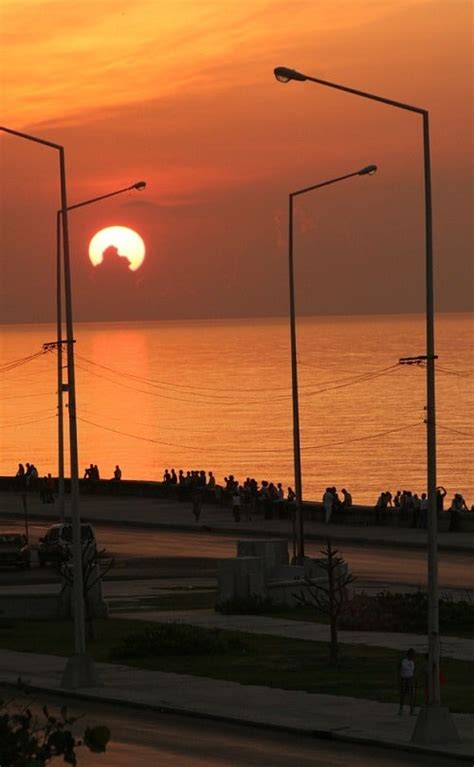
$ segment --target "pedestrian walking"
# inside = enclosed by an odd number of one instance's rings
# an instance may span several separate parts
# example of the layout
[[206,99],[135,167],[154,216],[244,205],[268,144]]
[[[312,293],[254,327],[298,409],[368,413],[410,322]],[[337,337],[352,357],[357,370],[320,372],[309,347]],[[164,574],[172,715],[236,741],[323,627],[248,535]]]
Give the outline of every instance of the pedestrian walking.
[[235,522],[240,522],[241,498],[240,489],[238,486],[234,488],[232,496],[232,507],[234,519]]
[[196,522],[200,522],[199,521],[201,515],[202,503],[201,494],[198,489],[193,493],[192,500],[192,512]]

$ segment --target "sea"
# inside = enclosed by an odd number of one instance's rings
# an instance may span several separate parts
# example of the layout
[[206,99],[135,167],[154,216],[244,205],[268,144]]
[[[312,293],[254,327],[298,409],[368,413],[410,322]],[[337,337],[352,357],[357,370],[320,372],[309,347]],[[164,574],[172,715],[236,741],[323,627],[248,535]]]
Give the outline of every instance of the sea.
[[[74,328],[79,454],[81,474],[90,463],[97,464],[102,478],[112,477],[116,463],[122,468],[123,479],[160,480],[165,469],[212,471],[220,483],[230,473],[242,481],[251,476],[294,487],[292,412],[289,331],[287,318],[191,321],[76,323]],[[374,503],[381,491],[407,489],[420,493],[426,490],[426,364],[404,364],[400,359],[425,355],[425,319],[421,315],[299,317],[297,339],[303,497],[319,501],[327,485],[350,490],[355,503]],[[55,325],[1,325],[0,363],[1,431],[0,475],[15,475],[18,463],[34,462],[41,474],[57,474],[57,360],[55,350],[43,351],[43,344],[56,341]],[[437,483],[445,487],[449,497],[460,491],[469,505],[474,504],[474,314],[455,313],[436,315],[436,355]],[[68,475],[67,397],[65,393],[66,471]]]

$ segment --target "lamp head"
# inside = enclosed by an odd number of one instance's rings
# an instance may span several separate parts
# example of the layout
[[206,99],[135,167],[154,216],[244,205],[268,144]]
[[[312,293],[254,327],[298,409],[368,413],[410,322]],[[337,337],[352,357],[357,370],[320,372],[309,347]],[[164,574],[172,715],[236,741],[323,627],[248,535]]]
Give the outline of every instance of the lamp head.
[[133,184],[132,188],[140,191],[146,188],[146,182],[144,181],[140,181],[134,184]]
[[377,171],[378,169],[376,165],[368,165],[360,170],[357,175],[374,175]]
[[286,83],[290,81],[290,80],[305,81],[307,80],[307,76],[295,70],[285,67],[276,67],[274,70],[274,74],[276,78],[279,82]]

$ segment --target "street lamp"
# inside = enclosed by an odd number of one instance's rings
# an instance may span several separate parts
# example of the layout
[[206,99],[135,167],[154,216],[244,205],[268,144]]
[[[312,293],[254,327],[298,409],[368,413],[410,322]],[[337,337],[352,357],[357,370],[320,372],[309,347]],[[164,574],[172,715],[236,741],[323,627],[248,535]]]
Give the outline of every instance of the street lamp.
[[86,654],[85,639],[82,558],[81,543],[81,527],[79,505],[78,460],[74,355],[74,343],[69,241],[65,159],[64,147],[31,135],[0,126],[0,130],[12,135],[53,148],[59,152],[59,161],[64,265],[66,332],[68,389],[69,397],[69,426],[71,481],[71,509],[73,540],[73,556],[74,578],[73,586],[74,654],[68,659],[63,678],[63,685],[68,687],[93,686],[97,683],[97,676],[92,659]]
[[377,165],[369,165],[357,171],[298,190],[289,194],[288,239],[290,329],[290,343],[292,388],[293,424],[293,449],[296,504],[296,528],[297,550],[297,561],[301,566],[304,562],[304,523],[302,499],[302,481],[299,412],[297,359],[296,324],[294,277],[293,239],[293,198],[317,189],[337,183],[355,176],[374,175],[377,170]]
[[427,374],[426,378],[427,468],[428,502],[428,612],[428,706],[422,707],[412,736],[413,742],[424,743],[443,742],[449,740],[459,740],[456,728],[448,708],[441,706],[439,671],[440,657],[439,616],[438,561],[436,488],[436,436],[434,316],[432,214],[429,120],[429,112],[424,109],[307,75],[288,67],[276,67],[273,72],[277,80],[286,83],[290,81],[309,81],[421,115],[422,119],[424,168],[425,228],[426,330],[426,352]]
[[[65,514],[64,471],[64,430],[63,407],[63,392],[68,387],[63,384],[62,371],[62,302],[61,279],[61,224],[62,210],[58,210],[56,220],[56,290],[57,312],[57,340],[55,345],[57,349],[57,372],[58,404],[58,502],[60,519],[64,522]],[[146,186],[146,181],[138,181],[130,186],[69,206],[66,211],[77,209],[132,190],[142,191]]]

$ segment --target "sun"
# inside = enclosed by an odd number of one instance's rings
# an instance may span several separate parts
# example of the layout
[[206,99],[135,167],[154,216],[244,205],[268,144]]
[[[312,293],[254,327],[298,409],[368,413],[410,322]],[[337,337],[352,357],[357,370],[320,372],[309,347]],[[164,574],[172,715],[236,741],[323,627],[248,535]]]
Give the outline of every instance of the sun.
[[98,231],[92,238],[89,245],[89,257],[93,266],[99,266],[104,261],[104,254],[107,249],[111,247],[116,249],[116,255],[127,259],[129,263],[129,270],[134,271],[140,268],[145,258],[145,245],[143,240],[138,233],[128,227],[120,226],[111,226]]

